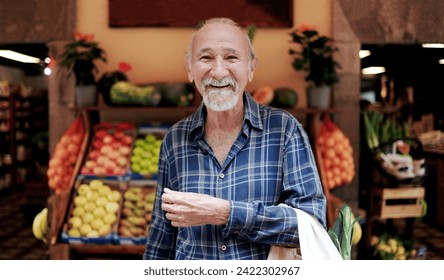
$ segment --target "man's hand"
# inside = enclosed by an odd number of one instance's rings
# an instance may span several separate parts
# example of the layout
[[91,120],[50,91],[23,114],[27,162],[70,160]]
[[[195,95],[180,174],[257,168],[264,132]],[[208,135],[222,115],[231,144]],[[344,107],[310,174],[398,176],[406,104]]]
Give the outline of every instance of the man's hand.
[[170,220],[172,225],[176,227],[185,227],[209,224],[221,225],[226,223],[229,216],[230,208],[230,203],[229,201],[202,194],[194,193],[177,192],[166,188],[162,197],[162,209],[167,212],[166,217]]

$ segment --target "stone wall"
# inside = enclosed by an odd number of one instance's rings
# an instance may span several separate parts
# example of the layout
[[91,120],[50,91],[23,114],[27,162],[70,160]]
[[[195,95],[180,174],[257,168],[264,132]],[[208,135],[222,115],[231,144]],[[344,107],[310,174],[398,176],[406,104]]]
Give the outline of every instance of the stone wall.
[[46,43],[55,40],[65,40],[72,37],[75,26],[75,22],[76,0],[1,0],[0,5],[1,16],[0,19],[0,43]]

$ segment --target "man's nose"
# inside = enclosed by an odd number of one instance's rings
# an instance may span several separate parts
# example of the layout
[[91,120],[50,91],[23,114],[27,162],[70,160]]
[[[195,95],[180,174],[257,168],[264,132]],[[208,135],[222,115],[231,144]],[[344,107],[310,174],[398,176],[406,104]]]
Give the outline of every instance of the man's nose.
[[216,78],[223,78],[227,76],[228,70],[226,62],[223,58],[219,57],[216,57],[213,62],[211,72],[212,70],[212,76]]

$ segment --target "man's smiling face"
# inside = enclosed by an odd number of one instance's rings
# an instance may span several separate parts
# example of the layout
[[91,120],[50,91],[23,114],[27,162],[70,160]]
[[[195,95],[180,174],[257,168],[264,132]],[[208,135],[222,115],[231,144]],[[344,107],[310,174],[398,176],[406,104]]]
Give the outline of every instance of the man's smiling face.
[[224,111],[233,108],[238,102],[244,91],[248,81],[252,79],[254,70],[248,55],[248,46],[245,35],[241,29],[235,26],[223,23],[214,22],[206,25],[199,30],[195,36],[191,46],[192,55],[188,69],[188,76],[190,81],[194,81],[197,88],[202,96],[206,105],[211,109],[217,111]]

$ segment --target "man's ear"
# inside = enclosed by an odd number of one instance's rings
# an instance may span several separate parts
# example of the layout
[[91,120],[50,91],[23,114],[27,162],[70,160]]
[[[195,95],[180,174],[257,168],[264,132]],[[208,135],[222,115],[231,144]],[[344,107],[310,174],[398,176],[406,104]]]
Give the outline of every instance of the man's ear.
[[257,68],[258,62],[258,58],[256,57],[254,58],[253,58],[250,64],[249,74],[248,77],[250,83],[253,79],[255,70]]
[[187,60],[186,59],[184,63],[185,69],[187,72],[188,79],[190,83],[193,83],[194,79],[192,77],[191,71],[190,67],[191,68]]

